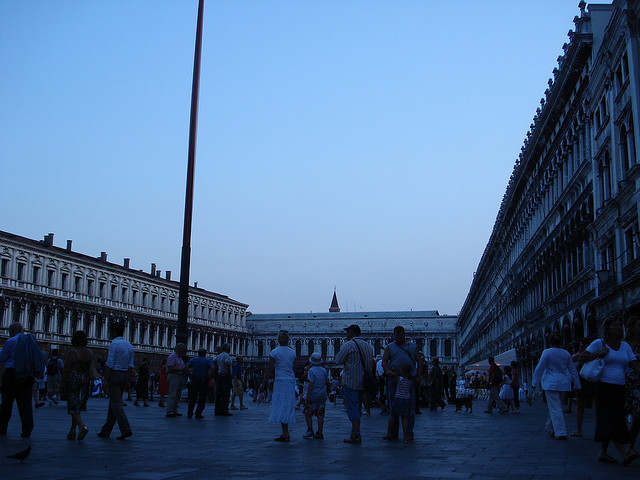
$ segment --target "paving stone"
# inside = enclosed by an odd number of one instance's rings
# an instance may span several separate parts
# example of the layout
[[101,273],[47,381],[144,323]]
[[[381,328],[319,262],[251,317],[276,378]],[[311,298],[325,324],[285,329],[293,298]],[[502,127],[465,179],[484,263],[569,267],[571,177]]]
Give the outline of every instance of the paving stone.
[[[593,410],[587,410],[584,427],[585,437],[559,442],[548,438],[544,431],[546,408],[543,404],[524,405],[522,415],[496,415],[455,413],[452,408],[436,412],[423,411],[416,419],[415,441],[410,443],[383,441],[388,416],[376,414],[362,417],[363,444],[359,445],[344,444],[343,439],[349,436],[349,423],[342,407],[327,406],[324,440],[309,440],[301,438],[306,429],[303,415],[298,411],[296,424],[291,426],[291,443],[277,443],[272,440],[279,434],[279,425],[267,423],[269,404],[249,404],[249,410],[236,411],[233,417],[214,417],[211,404],[207,406],[203,420],[164,417],[164,410],[154,405],[150,408],[125,407],[134,431],[134,436],[124,441],[116,441],[117,427],[110,440],[95,437],[106,416],[107,399],[92,399],[83,417],[91,432],[83,442],[70,442],[65,437],[71,421],[63,405],[34,410],[36,427],[30,439],[21,439],[19,421],[15,410],[6,437],[0,437],[0,480],[88,480],[162,480],[169,479],[192,480],[205,479],[245,480],[249,478],[272,480],[285,478],[331,480],[362,478],[381,480],[402,478],[491,480],[508,478],[518,480],[614,478],[623,480],[640,478],[640,461],[628,467],[599,464],[596,459],[599,445],[589,439],[594,427]],[[4,457],[27,447],[32,445],[32,454],[24,465]],[[566,415],[569,430],[575,425],[575,416]]]

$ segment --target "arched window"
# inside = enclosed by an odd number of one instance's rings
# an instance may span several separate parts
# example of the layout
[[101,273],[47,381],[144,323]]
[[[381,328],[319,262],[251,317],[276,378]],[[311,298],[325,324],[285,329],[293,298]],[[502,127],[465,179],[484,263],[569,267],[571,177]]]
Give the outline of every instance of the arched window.
[[444,343],[445,357],[451,357],[452,355],[452,343],[451,339],[446,339]]
[[379,354],[381,350],[381,340],[379,339],[375,339],[374,342],[374,355],[379,355]]
[[308,355],[311,356],[314,352],[315,344],[313,340],[309,340],[308,343]]
[[78,328],[78,314],[75,310],[71,312],[70,332],[72,335]]
[[338,353],[340,351],[341,345],[341,340],[339,339],[335,339],[334,342],[334,355]]
[[628,135],[627,130],[625,125],[623,124],[620,130],[620,147],[622,171],[624,175],[629,169],[631,167],[629,153],[629,146],[627,137]]
[[417,349],[422,355],[424,352],[424,339],[421,338],[416,340]]
[[274,350],[276,347],[276,342],[275,340],[271,340],[270,345],[271,350]]
[[328,353],[328,344],[327,340],[322,340],[321,345],[321,355],[324,357],[322,358],[326,358]]
[[611,197],[612,193],[612,181],[610,163],[610,152],[606,151],[603,159],[600,164],[599,168],[600,180],[600,188],[601,198],[603,202],[607,200]]
[[257,346],[257,353],[258,357],[260,357],[264,356],[264,344],[262,340],[259,340]]
[[295,343],[295,346],[296,356],[301,356],[302,354],[302,344],[301,340],[297,340]]
[[30,332],[34,332],[35,330],[36,318],[36,309],[37,309],[36,305],[32,303],[32,304],[29,305],[28,328],[29,333]]
[[58,321],[56,331],[58,334],[62,334],[66,315],[66,311],[64,309],[60,308],[58,311]]
[[594,338],[598,337],[598,325],[595,313],[595,311],[590,308],[587,314],[587,336]]
[[436,339],[432,339],[430,342],[430,356],[433,357],[437,357],[438,355],[438,348],[437,341]]

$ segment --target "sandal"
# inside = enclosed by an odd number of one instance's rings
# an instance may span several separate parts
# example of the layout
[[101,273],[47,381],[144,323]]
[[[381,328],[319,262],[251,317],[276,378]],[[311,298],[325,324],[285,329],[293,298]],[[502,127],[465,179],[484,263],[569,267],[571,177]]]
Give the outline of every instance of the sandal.
[[635,460],[639,458],[640,458],[640,454],[637,453],[639,452],[632,451],[628,453],[628,454],[623,461],[623,465],[628,465]]
[[85,437],[89,431],[86,425],[81,428],[77,437],[78,442],[79,441],[82,441]]
[[617,463],[618,461],[614,458],[607,454],[603,455],[605,456],[599,456],[598,461],[604,463]]
[[289,442],[290,440],[290,436],[288,435],[280,435],[274,439],[274,441],[281,442]]
[[574,437],[582,437],[582,433],[577,431],[575,431],[571,433],[571,436]]
[[345,439],[343,441],[344,443],[357,444],[361,444],[362,442],[362,438],[360,434],[353,434],[349,437],[351,438]]

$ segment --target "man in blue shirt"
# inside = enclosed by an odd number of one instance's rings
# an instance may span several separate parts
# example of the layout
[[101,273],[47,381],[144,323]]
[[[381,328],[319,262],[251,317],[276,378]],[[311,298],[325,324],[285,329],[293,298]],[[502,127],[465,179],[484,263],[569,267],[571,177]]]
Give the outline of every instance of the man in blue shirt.
[[5,363],[5,370],[2,377],[2,385],[1,389],[2,401],[0,408],[0,435],[6,435],[8,423],[11,417],[14,399],[17,405],[22,425],[22,431],[21,435],[24,439],[29,437],[33,428],[33,414],[31,404],[32,387],[36,374],[43,374],[44,362],[44,356],[32,335],[24,334],[22,325],[17,322],[10,325],[9,330],[10,337],[6,342],[0,354],[0,363]]
[[205,418],[202,414],[206,404],[206,400],[208,385],[210,378],[210,371],[214,366],[212,360],[206,357],[206,349],[202,348],[198,352],[198,357],[193,358],[187,362],[186,366],[189,370],[190,383],[190,387],[188,391],[188,410],[187,414],[188,418],[192,418],[193,414],[193,409],[197,401],[197,407],[194,415],[198,419]]
[[99,437],[108,438],[117,420],[121,435],[116,439],[123,440],[133,435],[130,425],[122,404],[122,393],[128,388],[131,375],[133,368],[133,348],[131,344],[123,338],[125,328],[123,324],[118,322],[111,325],[111,332],[113,339],[109,348],[107,360],[105,364],[105,368],[104,377],[107,382],[107,390],[109,398],[109,405],[107,419],[101,430],[98,434]]

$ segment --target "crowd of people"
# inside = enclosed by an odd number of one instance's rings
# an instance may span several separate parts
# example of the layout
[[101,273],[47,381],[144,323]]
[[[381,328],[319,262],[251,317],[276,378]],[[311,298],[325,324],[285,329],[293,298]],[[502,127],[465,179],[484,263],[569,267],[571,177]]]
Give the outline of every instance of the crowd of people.
[[[363,339],[358,324],[345,328],[347,341],[333,358],[339,369],[328,370],[320,353],[312,353],[303,369],[296,362],[296,353],[290,346],[289,333],[283,329],[277,337],[279,346],[270,352],[266,371],[245,371],[242,356],[231,357],[229,344],[219,345],[212,360],[205,349],[199,349],[197,357],[186,358],[186,346],[180,342],[162,364],[158,373],[151,373],[148,358],[142,358],[135,369],[133,347],[124,337],[124,324],[111,324],[112,339],[106,359],[100,359],[89,349],[85,331],[74,332],[64,360],[54,348],[46,361],[34,336],[24,332],[20,322],[9,327],[10,337],[0,352],[0,360],[5,366],[2,378],[0,416],[0,435],[5,435],[15,400],[22,423],[22,437],[28,438],[33,428],[32,404],[39,409],[48,398],[51,405],[65,400],[71,424],[67,439],[81,442],[89,431],[81,416],[91,395],[106,395],[109,400],[105,423],[96,435],[109,438],[117,422],[120,441],[131,437],[133,432],[124,407],[135,393],[135,406],[149,407],[155,393],[167,419],[180,417],[179,402],[186,388],[187,394],[187,418],[203,419],[207,403],[214,403],[215,416],[233,416],[232,410],[246,410],[245,397],[270,403],[269,422],[281,425],[275,441],[290,442],[290,425],[296,422],[295,409],[302,409],[306,423],[305,439],[324,439],[325,404],[342,398],[351,430],[344,443],[362,444],[360,421],[375,406],[389,415],[386,433],[381,437],[387,441],[402,440],[413,442],[416,417],[425,406],[434,412],[457,400],[457,376],[454,369],[441,368],[437,357],[428,365],[415,344],[407,339],[402,325],[394,328],[394,341],[387,345],[381,358],[375,359],[372,346]],[[552,438],[565,441],[568,437],[563,408],[576,400],[576,429],[571,436],[582,436],[584,412],[595,400],[596,424],[594,439],[600,443],[599,462],[612,463],[618,461],[607,452],[612,442],[626,465],[640,457],[634,448],[640,427],[640,317],[630,316],[625,327],[618,317],[608,317],[603,324],[603,338],[585,340],[574,355],[562,347],[562,338],[556,334],[551,335],[533,374],[532,387],[543,391],[549,413],[546,428]],[[500,367],[491,357],[487,374],[473,374],[466,385],[472,390],[487,389],[487,414],[497,408],[502,413],[519,413],[523,387],[517,362]],[[580,378],[579,371],[593,360],[601,363],[601,376],[594,382]]]
[[[604,463],[618,463],[617,459],[608,453],[608,448],[612,442],[621,456],[623,464],[627,465],[640,457],[635,448],[640,426],[640,317],[633,315],[627,319],[626,334],[622,319],[616,316],[610,316],[605,319],[602,326],[603,337],[582,342],[580,351],[572,354],[562,346],[562,337],[556,333],[549,336],[549,348],[544,350],[533,374],[532,384],[534,388],[541,388],[544,392],[549,412],[546,427],[550,437],[560,440],[567,440],[568,432],[563,413],[563,400],[575,396],[577,405],[576,430],[570,435],[581,437],[585,409],[595,401],[596,422],[594,440],[600,444],[598,460]],[[586,373],[587,369],[592,370],[593,366],[586,366],[591,362],[597,362],[597,379]]]

